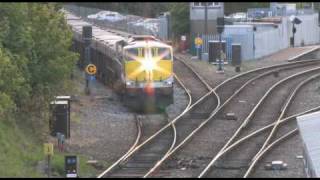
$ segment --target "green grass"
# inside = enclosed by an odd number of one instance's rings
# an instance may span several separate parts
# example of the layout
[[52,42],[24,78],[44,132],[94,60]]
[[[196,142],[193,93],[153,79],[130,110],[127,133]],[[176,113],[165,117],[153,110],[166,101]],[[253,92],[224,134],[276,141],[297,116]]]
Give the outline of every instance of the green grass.
[[42,150],[37,142],[33,140],[32,135],[28,130],[21,130],[17,127],[11,124],[6,121],[0,121],[0,177],[41,177],[41,173],[37,172],[36,168],[38,161],[42,159],[42,154],[41,150]]
[[[46,175],[37,168],[38,163],[41,161],[47,162],[46,156],[43,153],[43,142],[40,142],[37,137],[34,136],[34,132],[23,122],[19,122],[19,127],[14,125],[14,123],[10,123],[1,119],[0,120],[0,177],[46,177]],[[56,173],[55,174],[61,177],[64,177],[64,159],[65,153],[59,153],[55,147],[54,154],[52,158],[52,174]],[[86,164],[87,159],[83,156],[77,156],[80,158],[79,163],[79,173],[80,177],[95,177],[97,171],[91,166]]]
[[80,113],[78,112],[79,113],[73,112],[71,112],[71,119],[70,117],[72,124],[73,122],[76,123],[80,123],[81,122]]
[[97,173],[98,173],[91,165],[87,165],[86,162],[87,162],[87,158],[83,156],[80,155],[67,153],[55,152],[52,158],[52,172],[56,174],[59,174],[59,176],[64,176],[65,172],[64,171],[64,159],[65,155],[77,155],[78,157],[79,162],[78,171],[79,177],[96,177]]

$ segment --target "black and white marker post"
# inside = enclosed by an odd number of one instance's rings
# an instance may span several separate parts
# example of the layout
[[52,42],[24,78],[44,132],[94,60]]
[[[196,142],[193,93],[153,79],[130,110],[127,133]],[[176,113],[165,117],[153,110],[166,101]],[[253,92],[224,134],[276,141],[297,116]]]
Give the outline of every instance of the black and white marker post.
[[[82,37],[84,42],[85,50],[84,54],[85,58],[85,66],[89,66],[87,65],[91,64],[90,53],[90,48],[92,36],[92,26],[83,26],[82,31]],[[90,94],[89,80],[90,76],[86,71],[86,83],[85,92],[86,94]]]

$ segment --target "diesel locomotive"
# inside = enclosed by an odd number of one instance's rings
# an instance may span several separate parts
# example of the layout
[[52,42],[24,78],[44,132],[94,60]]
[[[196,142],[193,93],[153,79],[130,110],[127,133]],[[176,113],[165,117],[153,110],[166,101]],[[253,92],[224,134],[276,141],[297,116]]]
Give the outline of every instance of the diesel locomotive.
[[173,72],[173,51],[171,46],[164,43],[152,36],[144,35],[133,35],[113,30],[101,28],[91,24],[65,11],[66,20],[74,33],[72,50],[80,54],[78,65],[82,68],[86,66],[84,55],[85,48],[82,29],[83,26],[92,26],[92,38],[90,48],[90,55],[91,63],[95,64],[97,68],[97,72],[96,77],[103,83],[113,88],[119,94],[125,105],[135,109],[145,110],[151,107],[162,108],[173,103],[173,85],[174,81]]

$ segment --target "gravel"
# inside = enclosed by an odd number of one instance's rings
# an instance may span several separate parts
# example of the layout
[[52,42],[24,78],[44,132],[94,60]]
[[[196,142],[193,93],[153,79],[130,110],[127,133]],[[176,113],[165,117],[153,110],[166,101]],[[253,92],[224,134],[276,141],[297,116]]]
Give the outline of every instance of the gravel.
[[[72,153],[78,153],[86,156],[93,160],[97,160],[105,165],[105,168],[109,166],[125,153],[130,147],[134,143],[137,133],[136,121],[132,112],[121,103],[120,99],[113,91],[96,80],[91,82],[90,81],[91,94],[88,96],[84,94],[84,74],[78,70],[76,70],[74,82],[77,93],[72,95],[76,98],[71,104],[71,138],[66,141],[66,151]],[[167,116],[171,119],[178,115],[186,107],[188,100],[183,89],[176,84],[174,87],[174,104],[167,107]],[[145,126],[156,127],[148,132],[154,132],[160,128],[156,126],[164,118],[163,114],[150,114],[144,115],[142,122]]]
[[[270,150],[268,154],[263,158],[252,175],[251,177],[302,177],[306,177],[304,170],[303,160],[296,157],[303,155],[303,150],[302,141],[298,132],[297,134],[293,136],[279,145]],[[320,82],[319,78],[312,81],[305,86],[301,90],[297,95],[293,103],[289,108],[287,115],[288,116],[292,115],[296,113],[305,111],[309,109],[320,105],[320,92],[319,88],[320,86]],[[270,162],[275,160],[281,160],[288,164],[288,169],[281,171],[268,171],[264,170],[263,166],[266,162]],[[283,134],[296,127],[297,127],[296,120],[293,120],[278,129],[279,134]]]
[[[198,133],[201,140],[198,139],[195,144],[195,142],[186,145],[180,154],[176,159],[175,163],[166,164],[163,169],[163,171],[170,171],[165,167],[169,167],[171,172],[169,177],[195,177],[204,166],[208,162],[210,158],[210,154],[215,151],[218,147],[213,144],[223,144],[226,142],[225,135],[229,134],[234,131],[228,132],[227,127],[234,126],[238,122],[229,120],[227,121],[220,116],[216,121],[220,121],[217,124],[213,123],[211,124],[218,127],[212,128],[205,128],[202,132]],[[212,86],[214,86],[218,84],[227,78],[235,75],[236,74],[231,66],[227,66],[225,70],[225,74],[217,74],[215,71],[216,67],[210,65],[206,62],[202,62],[195,60],[187,60],[187,62],[195,68],[205,79],[209,81]],[[251,62],[247,62],[243,64],[243,69],[248,70],[264,66],[272,65],[276,64],[287,63],[285,58],[289,58],[291,56],[295,56],[296,54],[292,53],[292,48],[275,55],[266,58],[262,61]],[[274,84],[277,80],[269,85],[265,82],[261,82],[261,85],[255,84],[251,90],[247,90],[242,97],[244,99],[236,98],[236,101],[238,101],[237,105],[233,102],[234,106],[239,106],[238,109],[244,108],[241,104],[246,104],[246,110],[251,108],[256,104],[248,100],[248,97],[252,96],[256,97],[258,92],[260,91],[260,97],[262,92],[261,90],[264,88],[258,88],[265,83],[264,87],[269,87]],[[194,166],[187,165],[183,166],[179,164],[179,162],[186,159],[189,161],[193,161]],[[230,175],[233,174],[237,177],[237,170],[233,170],[229,170],[230,171]],[[230,111],[236,113],[239,117],[239,113],[244,113],[243,110]],[[301,47],[297,52],[301,53]],[[185,58],[189,58],[186,56],[181,54]],[[241,163],[238,163],[238,166],[241,166]],[[197,151],[197,154],[193,153]],[[223,113],[227,113],[227,111]]]
[[[66,141],[66,148],[68,152],[79,153],[88,156],[90,159],[94,159],[105,162],[106,167],[115,161],[127,151],[135,139],[137,131],[134,115],[130,110],[123,106],[118,97],[112,90],[96,81],[91,84],[92,92],[90,96],[86,96],[81,92],[84,88],[83,74],[77,71],[77,77],[82,77],[75,80],[80,93],[74,96],[79,100],[71,104],[71,139]],[[225,74],[216,74],[216,67],[207,63],[193,60],[187,62],[194,67],[213,87],[224,80],[237,74],[232,66],[229,65],[225,66]],[[179,169],[170,171],[171,175],[175,177],[190,177],[194,175],[194,172],[198,172],[197,168],[206,161],[208,161],[208,157],[204,154],[198,157],[194,157],[188,153],[185,160],[181,161]],[[258,61],[244,62],[241,69],[243,71],[277,63],[285,63],[289,56],[295,56],[297,52],[300,52],[306,49],[299,49],[295,48],[294,50],[290,49],[285,50],[277,55],[271,56]],[[167,112],[169,119],[172,119],[180,113],[187,104],[188,100],[184,93],[183,89],[175,84],[174,89],[174,104],[167,107]],[[155,123],[160,116],[156,114],[154,115],[148,115],[148,119],[153,119],[149,123]],[[204,136],[207,137],[201,141],[205,142],[217,136],[216,135]],[[202,149],[197,146],[193,147],[200,153]],[[235,123],[235,121],[228,121],[230,124]],[[191,58],[190,56],[182,55],[187,58]],[[296,167],[302,169],[299,165]]]

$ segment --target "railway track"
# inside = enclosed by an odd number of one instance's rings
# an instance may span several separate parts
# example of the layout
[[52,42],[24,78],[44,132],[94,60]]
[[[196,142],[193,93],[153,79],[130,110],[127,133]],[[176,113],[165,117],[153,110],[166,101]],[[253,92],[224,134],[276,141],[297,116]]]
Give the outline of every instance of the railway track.
[[[293,93],[282,106],[283,99],[282,101],[278,100],[280,103],[273,103],[270,96],[280,98],[279,94],[281,94],[281,90],[275,92],[275,89],[278,89],[286,83],[290,85],[291,83],[291,88],[287,87],[285,92],[289,92],[292,88],[292,84],[295,85],[292,81],[298,82],[297,78],[301,80],[306,74],[315,73],[320,69],[318,66],[317,68],[309,69],[299,73],[290,76],[280,81],[272,86],[264,95],[249,114],[243,121],[239,127],[230,139],[216,155],[208,164],[198,177],[202,177],[212,175],[209,177],[216,176],[214,177],[220,176],[225,177],[227,173],[232,174],[229,172],[240,171],[246,168],[251,161],[251,158],[246,158],[248,154],[253,154],[254,149],[257,149],[256,146],[260,146],[259,142],[264,142],[259,150],[256,154],[257,158],[260,152],[264,152],[265,148],[270,146],[269,142],[275,131],[282,120],[287,107],[288,107],[292,100],[295,94]],[[247,144],[239,144],[239,147],[231,143],[239,139],[241,140],[241,134],[249,134],[254,130],[260,128],[266,130],[265,126],[269,128],[272,127],[264,124],[269,122],[266,119],[276,120],[277,123],[275,123],[271,132],[267,137],[265,142],[263,138],[259,138],[254,141],[253,142],[251,138],[251,147]],[[277,112],[274,110],[277,108],[273,108],[273,113],[266,110],[268,108],[262,108],[261,104],[270,104],[266,107],[270,107],[274,106],[281,110]],[[268,117],[258,116],[258,114],[265,114],[267,111],[267,114],[271,114],[280,115],[277,117]],[[309,80],[303,81],[293,92],[297,92],[302,86],[309,81],[315,77],[313,77]],[[238,147],[237,153],[228,153],[228,157],[226,154],[235,147]],[[214,164],[216,168],[220,166],[220,170],[212,171]],[[248,171],[244,177],[247,177],[251,171],[250,169]],[[280,139],[284,139],[290,135],[288,134]],[[218,160],[220,159],[221,165],[218,165]],[[239,177],[239,173],[233,175]],[[228,172],[222,173],[223,169]],[[234,164],[228,166],[227,162],[231,162],[228,164]],[[251,169],[254,167],[254,163],[250,168]],[[293,119],[291,117],[285,120]],[[255,121],[252,121],[254,117]],[[226,159],[222,159],[223,156]],[[261,112],[266,111],[263,113]]]
[[[196,132],[197,131],[207,122],[204,122],[194,131],[189,134],[187,138],[186,138],[177,146],[172,150],[174,151],[167,151],[166,155],[164,156],[163,157],[161,160],[157,161],[156,165],[152,168],[151,169],[144,177],[148,177],[153,174],[156,170],[163,162],[165,160],[174,152],[178,149],[181,148],[182,145],[186,143],[186,140],[190,139]],[[159,131],[152,136],[146,141],[140,144],[140,145],[135,148],[135,151],[131,151],[131,154],[132,154],[138,150],[143,146],[149,142],[149,141],[157,136],[170,125],[176,122],[181,116],[179,116],[174,120],[170,122],[170,123],[165,126]],[[196,103],[192,104],[194,105],[189,106],[189,110],[190,109],[196,104],[199,102],[205,97],[210,94],[210,92],[200,98]],[[262,68],[262,70],[268,70],[274,67],[284,67],[287,65],[279,65],[277,66],[273,66],[265,68]],[[289,64],[295,66],[303,63],[297,62],[295,63],[291,63]],[[242,73],[246,75],[252,72],[248,72],[246,73]],[[231,80],[238,77],[238,76],[231,78]],[[228,79],[228,80],[223,83],[225,83],[230,81],[230,79]],[[312,62],[314,61],[310,61],[310,64],[314,63]],[[188,111],[188,108],[186,108],[186,110],[184,112]],[[260,71],[260,69],[253,71]],[[271,72],[275,71],[277,70],[274,70]],[[209,118],[207,120],[211,118],[209,116]],[[214,89],[210,90],[213,91]],[[290,67],[285,67],[288,68]],[[253,76],[255,75],[254,73]],[[211,113],[214,114],[216,113]],[[128,153],[129,154],[130,156],[130,153]]]
[[[231,94],[232,90],[230,92],[230,86],[226,86],[229,91],[229,95],[221,88],[227,82],[232,82],[233,78],[229,79],[215,88],[217,93],[222,92],[227,95],[222,96],[219,94],[221,99],[226,99],[218,109],[215,113],[212,113],[210,117],[205,120],[192,132],[179,144],[166,156],[161,159],[162,160],[157,163],[157,165],[152,168],[151,171],[155,171],[166,161],[170,159],[170,156],[173,156],[174,153],[178,152],[178,150],[182,149],[183,146],[187,144],[187,143],[195,134],[199,132],[201,128],[205,127],[208,122],[216,115],[216,112],[222,110],[227,104],[231,102],[231,100],[247,87],[251,83],[263,77],[274,74],[276,71],[277,73],[281,70],[288,70],[306,66],[306,64],[296,63],[285,66],[284,65],[274,66],[271,67],[278,67],[270,71],[268,71],[271,68],[263,68],[261,69],[266,71],[266,72],[256,76],[255,76],[255,73],[252,74],[256,77],[246,77],[251,80],[247,80],[247,82],[244,77],[239,81],[233,84],[243,84],[240,88],[235,86],[235,88],[233,92],[235,93]],[[319,62],[309,61],[307,64],[312,67],[315,63]],[[244,75],[248,75],[248,73],[243,73]],[[217,126],[220,127],[222,126]]]
[[[166,127],[163,123],[160,127],[164,127],[157,132],[157,138],[147,133],[142,133],[144,137],[145,141],[139,145],[136,143],[117,161],[105,171],[98,176],[99,178],[102,177],[142,177],[152,165],[156,164],[157,160],[158,160],[167,153],[174,147],[176,140],[177,135],[175,125],[174,123],[168,123]],[[182,72],[185,82],[189,82],[189,88],[187,89],[180,79],[176,76],[178,82],[185,90],[188,94],[189,98],[189,103],[185,109],[179,116],[183,116],[188,111],[192,101],[199,100],[202,95],[198,93],[201,83],[202,87],[208,91],[212,89],[208,84],[200,79],[195,79],[196,76],[198,78],[197,74],[188,69],[189,73],[186,73],[186,68]],[[219,97],[214,97],[217,103],[219,103]],[[194,75],[189,75],[191,71]],[[168,125],[170,125],[170,129],[169,130]],[[139,135],[138,134],[137,139],[138,139]],[[137,142],[140,140],[135,140]],[[192,81],[191,78],[194,78]],[[218,106],[219,104],[215,105]],[[205,91],[202,92],[205,93]],[[193,93],[193,95],[190,94]]]
[[297,125],[292,125],[295,127],[288,127],[291,126],[287,123],[285,127],[282,123],[281,125],[282,120],[287,113],[288,115],[288,111],[289,107],[293,102],[296,98],[298,92],[301,91],[302,87],[306,86],[306,84],[310,84],[313,80],[318,79],[319,79],[320,75],[319,73],[306,79],[299,84],[291,94],[282,108],[281,114],[280,114],[278,118],[273,124],[273,125],[272,129],[268,135],[268,136],[263,145],[253,158],[249,167],[244,176],[245,178],[251,176],[259,162],[267,153],[270,150],[281,142],[287,140],[298,132]]
[[[222,96],[221,101],[216,91],[228,82],[228,85],[232,87],[230,91],[237,91],[241,82],[247,82],[253,76],[258,75],[262,72],[275,68],[281,67],[281,64],[277,66],[262,68],[247,72],[229,79],[213,89],[207,84],[208,92],[199,93],[197,90],[184,89],[188,92],[194,93],[197,95],[190,96],[189,104],[181,114],[173,120],[169,120],[167,124],[163,123],[161,129],[152,135],[148,136],[140,134],[140,136],[132,146],[129,150],[119,161],[113,168],[109,168],[110,172],[116,167],[121,167],[121,169],[126,169],[132,172],[128,177],[141,177],[150,166],[145,164],[152,164],[156,163],[156,167],[154,167],[143,176],[148,177],[160,166],[162,162],[179,149],[192,137],[213,117],[217,114],[220,107],[220,102],[228,102],[232,96],[229,92],[221,91]],[[159,144],[154,142],[156,137],[163,139],[166,143],[162,142],[163,148],[160,148],[160,154],[152,149],[153,153],[152,157],[157,157],[146,162],[139,163],[144,167],[138,167],[138,163],[146,159],[146,157],[139,157],[139,153],[144,154],[148,154],[148,152],[144,152],[147,146],[158,146]],[[182,139],[179,145],[175,145],[177,142],[177,132],[175,126],[179,123],[184,121],[177,121],[187,119],[191,121],[198,118],[202,120],[202,122],[190,123],[186,123],[186,127],[192,125],[192,128],[188,128],[184,127],[183,130],[187,129],[192,132],[185,133],[178,139]],[[98,177],[103,177],[108,173],[103,173]],[[236,79],[236,83],[233,84],[229,82]],[[119,176],[123,177],[124,173],[119,172]],[[214,106],[215,103],[215,108],[210,108],[206,109],[207,107]],[[200,114],[207,116],[199,118]],[[142,138],[146,140],[139,144]],[[190,113],[191,111],[195,111],[195,113]],[[183,117],[184,116],[189,116],[189,118]],[[197,128],[193,132],[193,128]],[[166,133],[170,131],[172,134]],[[196,102],[191,105],[195,100]],[[183,137],[187,137],[184,140]],[[162,136],[165,138],[160,138]],[[140,137],[144,136],[144,138]],[[155,143],[155,145],[151,144]],[[203,105],[208,104],[210,105]]]

